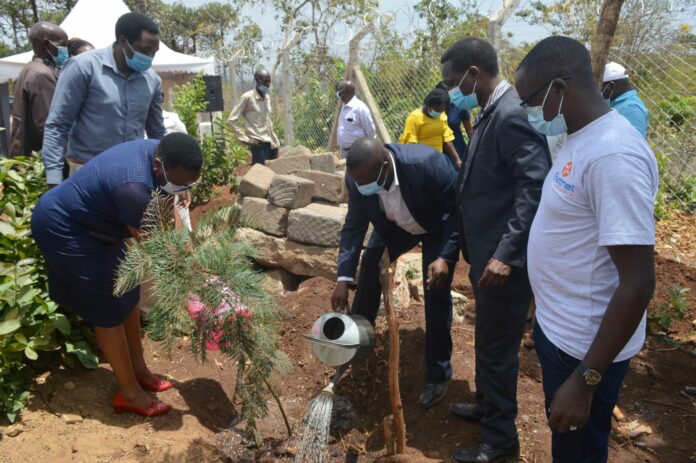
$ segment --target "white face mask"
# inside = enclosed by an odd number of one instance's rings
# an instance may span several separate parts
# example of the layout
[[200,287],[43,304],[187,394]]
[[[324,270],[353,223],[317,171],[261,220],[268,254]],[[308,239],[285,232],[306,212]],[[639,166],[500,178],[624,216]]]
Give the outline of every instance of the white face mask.
[[160,186],[161,190],[169,194],[173,194],[180,193],[187,190],[191,188],[191,185],[177,185],[169,181],[166,174],[166,170],[163,162],[160,158],[160,162],[162,166],[162,171],[165,178],[166,183],[164,186]]

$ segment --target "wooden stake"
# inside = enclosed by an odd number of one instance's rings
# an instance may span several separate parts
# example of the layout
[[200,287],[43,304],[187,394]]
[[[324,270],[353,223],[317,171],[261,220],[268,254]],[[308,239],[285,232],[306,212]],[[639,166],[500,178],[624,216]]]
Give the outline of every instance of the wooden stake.
[[387,319],[389,333],[390,351],[388,366],[388,374],[390,397],[392,409],[394,429],[396,454],[402,454],[405,452],[406,433],[399,383],[399,364],[400,346],[398,322],[393,305],[392,298],[393,276],[394,271],[391,267],[388,251],[386,248],[380,263],[380,281],[382,286],[385,310]]

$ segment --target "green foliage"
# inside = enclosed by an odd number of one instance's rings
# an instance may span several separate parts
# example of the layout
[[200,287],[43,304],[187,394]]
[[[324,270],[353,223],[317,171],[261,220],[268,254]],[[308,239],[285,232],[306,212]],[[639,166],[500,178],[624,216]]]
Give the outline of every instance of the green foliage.
[[[204,158],[203,172],[197,187],[192,190],[192,197],[194,204],[204,203],[210,200],[215,186],[235,184],[234,168],[247,156],[247,150],[238,143],[227,122],[227,116],[215,121],[213,135],[206,135],[201,142],[201,148]],[[205,84],[201,76],[196,76],[193,82],[176,87],[173,100],[174,109],[181,119],[190,135],[197,136],[198,132],[198,115],[206,108],[205,95]]]
[[[261,443],[256,421],[268,413],[264,393],[274,394],[268,381],[272,373],[286,371],[289,362],[278,349],[276,331],[280,313],[276,302],[259,287],[261,277],[253,268],[251,260],[252,250],[235,240],[236,229],[241,225],[239,208],[220,209],[204,217],[191,234],[170,228],[169,214],[165,213],[159,197],[155,195],[146,212],[142,240],[128,249],[127,256],[119,268],[115,292],[121,295],[146,280],[151,282],[155,301],[147,317],[149,334],[162,341],[170,353],[178,334],[185,333],[192,335],[192,354],[203,362],[206,358],[206,342],[216,341],[222,353],[234,361],[238,368],[233,400],[241,401],[240,416],[246,423],[246,429]],[[199,301],[203,308],[194,322],[187,310],[194,301]]]
[[660,101],[658,105],[662,112],[661,115],[664,115],[668,120],[670,125],[676,129],[683,127],[685,123],[692,122],[696,117],[696,96],[682,97],[673,93],[667,98]]
[[681,286],[676,283],[668,290],[669,301],[665,304],[661,304],[656,307],[655,313],[649,316],[649,326],[652,332],[667,331],[670,329],[673,320],[683,320],[686,313],[691,296],[690,289]]
[[7,159],[0,161],[0,295],[0,410],[12,422],[28,397],[27,380],[29,362],[38,360],[40,352],[51,352],[59,350],[66,363],[73,363],[73,355],[84,365],[93,369],[98,362],[79,328],[79,322],[73,320],[48,298],[47,281],[40,251],[31,236],[30,223],[32,211],[41,194],[45,191],[43,163],[36,157]]
[[248,157],[248,150],[238,142],[227,122],[227,118],[223,117],[215,121],[214,134],[205,136],[201,144],[204,160],[202,174],[197,187],[192,190],[194,205],[210,201],[215,186],[236,185],[237,180],[233,169]]
[[175,87],[172,105],[174,109],[186,127],[188,134],[194,137],[198,137],[198,114],[204,111],[207,105],[205,99],[205,83],[201,75],[197,75],[192,82]]

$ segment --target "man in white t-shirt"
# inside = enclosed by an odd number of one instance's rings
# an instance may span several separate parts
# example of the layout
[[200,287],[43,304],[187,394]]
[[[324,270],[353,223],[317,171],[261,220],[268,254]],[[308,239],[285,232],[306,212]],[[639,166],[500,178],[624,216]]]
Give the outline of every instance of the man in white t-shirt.
[[344,81],[338,83],[336,87],[336,95],[342,102],[341,111],[339,115],[337,131],[337,143],[341,151],[341,158],[345,159],[350,148],[357,139],[364,137],[375,138],[376,131],[374,123],[369,109],[366,104],[355,96],[356,91],[355,86],[351,81]]
[[529,277],[536,300],[535,347],[541,364],[549,425],[552,430],[553,462],[607,462],[612,415],[630,359],[641,350],[645,336],[645,314],[655,286],[654,250],[655,234],[653,206],[658,186],[658,172],[655,157],[642,136],[628,121],[608,106],[597,89],[592,75],[590,55],[581,43],[566,37],[554,36],[543,40],[530,51],[518,67],[516,85],[531,124],[544,135],[557,135],[567,131],[568,137],[545,181],[540,205],[531,229],[528,247]]

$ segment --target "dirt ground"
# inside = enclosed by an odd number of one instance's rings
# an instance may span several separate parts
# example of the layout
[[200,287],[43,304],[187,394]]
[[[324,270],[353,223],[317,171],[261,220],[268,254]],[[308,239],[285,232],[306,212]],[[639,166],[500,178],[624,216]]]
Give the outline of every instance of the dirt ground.
[[[130,414],[114,415],[109,402],[117,387],[107,364],[101,364],[97,370],[68,370],[58,367],[37,375],[34,391],[19,425],[1,428],[0,462],[121,462],[231,462],[220,449],[237,452],[244,449],[237,444],[239,438],[230,428],[236,417],[235,405],[230,402],[235,373],[235,365],[213,353],[206,364],[195,363],[188,351],[188,340],[183,338],[168,360],[158,345],[146,340],[146,356],[153,371],[175,379],[175,389],[160,394],[160,398],[174,406],[174,410],[165,416],[147,419]],[[684,385],[696,385],[694,345],[675,345],[652,336],[641,354],[633,360],[619,404],[629,420],[636,419],[652,428],[653,434],[629,442],[614,433],[610,451],[610,462],[683,462],[696,460],[696,397],[682,393]],[[473,312],[453,328],[455,377],[446,400],[429,410],[423,412],[416,402],[422,386],[423,306],[416,302],[399,314],[401,345],[401,385],[408,435],[409,454],[404,458],[384,460],[405,462],[426,461],[448,461],[452,452],[477,440],[477,426],[456,420],[447,413],[448,403],[473,399]],[[389,412],[386,372],[387,346],[384,320],[379,318],[376,354],[354,366],[337,386],[341,415],[349,424],[333,436],[330,448],[333,462],[371,462],[385,455],[381,421]],[[334,283],[317,278],[305,281],[298,291],[279,296],[279,302],[287,308],[289,316],[279,331],[282,347],[294,362],[294,372],[275,382],[282,395],[282,401],[293,425],[301,418],[308,401],[327,383],[331,371],[315,360],[302,336],[318,316],[329,309],[328,300]],[[524,462],[550,462],[550,436],[544,415],[540,371],[533,348],[527,338],[520,350],[519,410],[518,425]],[[255,458],[259,461],[291,461],[282,420],[275,403],[269,399],[270,416],[262,422],[263,435],[269,438],[266,455]],[[659,285],[656,304],[665,296],[667,288],[677,281],[696,292],[696,268],[658,257]],[[460,264],[454,286],[461,292],[470,294],[464,268]],[[696,319],[696,304],[692,299],[686,321]],[[67,425],[67,413],[82,416],[82,421]],[[677,327],[692,332],[686,325]],[[12,438],[13,430],[22,432]]]

